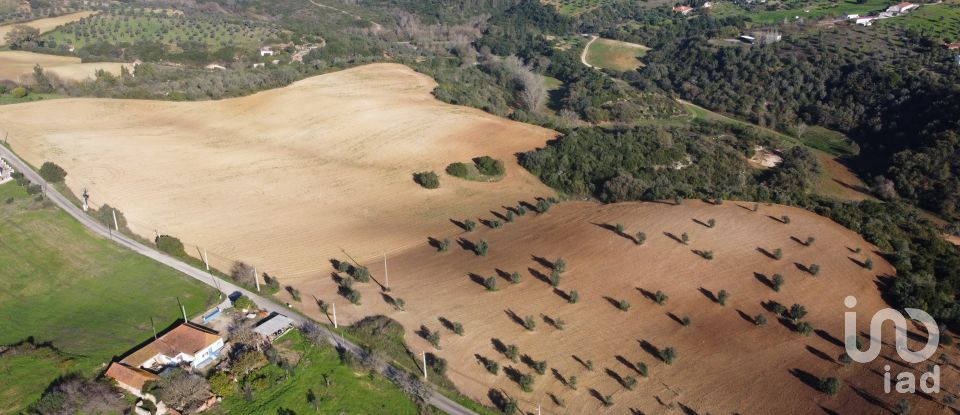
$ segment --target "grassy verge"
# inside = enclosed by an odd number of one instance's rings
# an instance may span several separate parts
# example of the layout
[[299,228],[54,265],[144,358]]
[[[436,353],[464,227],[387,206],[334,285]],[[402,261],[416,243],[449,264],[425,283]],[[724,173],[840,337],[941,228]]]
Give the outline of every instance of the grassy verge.
[[[329,345],[314,346],[297,331],[292,331],[279,340],[275,345],[286,356],[296,356],[297,362],[289,374],[273,364],[258,370],[255,376],[274,377],[280,381],[268,383],[266,388],[253,392],[252,399],[248,399],[241,393],[224,399],[219,410],[224,413],[248,414],[261,413],[321,413],[336,414],[340,413],[359,414],[419,414],[417,406],[390,381],[383,376],[343,363],[335,349]],[[314,405],[307,397],[312,395],[316,397]]]
[[6,105],[24,103],[36,101],[54,99],[63,98],[63,96],[55,94],[38,94],[33,93],[21,98],[16,98],[8,94],[4,95],[0,95],[0,105]]
[[[60,361],[37,367],[58,367],[56,372],[37,369],[45,375],[4,377],[17,380],[6,384],[0,398],[0,408],[13,408],[14,412],[25,407],[55,378],[70,371],[92,374],[104,364],[151,336],[151,318],[159,330],[173,323],[181,316],[176,300],[183,303],[189,313],[199,313],[217,301],[217,293],[202,284],[146,258],[125,250],[92,234],[79,223],[47,202],[28,196],[22,188],[12,182],[0,186],[0,270],[0,316],[0,344],[11,344],[33,337],[37,343],[48,342],[71,361],[67,366]],[[19,363],[10,361],[0,356],[0,367],[17,368]],[[37,354],[30,359],[46,360],[48,356]]]
[[[345,338],[376,353],[395,366],[412,374],[421,375],[422,369],[418,356],[408,349],[404,340],[405,332],[404,328],[397,322],[384,316],[372,316],[339,331]],[[435,385],[443,395],[482,415],[488,415],[498,414],[499,412],[472,400],[461,394],[449,379],[436,373],[431,370],[428,377],[431,383]]]
[[855,143],[842,133],[817,126],[808,127],[801,137],[801,141],[808,146],[838,157],[855,156],[858,152]]

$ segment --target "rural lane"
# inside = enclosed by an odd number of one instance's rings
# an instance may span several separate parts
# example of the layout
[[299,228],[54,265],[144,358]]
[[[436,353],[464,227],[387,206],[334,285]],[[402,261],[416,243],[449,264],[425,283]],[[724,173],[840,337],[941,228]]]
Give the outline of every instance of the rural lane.
[[593,68],[594,68],[594,66],[588,63],[586,59],[587,54],[590,46],[599,38],[595,35],[591,35],[591,39],[585,46],[582,52],[580,57],[582,64],[588,67]]
[[[83,210],[53,188],[36,172],[7,147],[0,145],[0,157],[6,160],[14,170],[23,173],[31,182],[43,186],[45,196],[83,225],[99,236],[109,239],[135,252],[176,270],[222,292],[228,296],[239,293],[251,299],[260,307],[268,312],[285,314],[300,326],[312,320],[282,305],[276,303],[223,279],[219,279],[208,273],[160,252],[125,235],[113,231],[86,214]],[[450,415],[477,415],[473,411],[434,391],[428,400],[431,405]],[[363,356],[364,352],[362,348],[327,329],[325,326],[318,325],[334,343],[359,356]],[[385,372],[402,376],[403,372],[389,365]]]

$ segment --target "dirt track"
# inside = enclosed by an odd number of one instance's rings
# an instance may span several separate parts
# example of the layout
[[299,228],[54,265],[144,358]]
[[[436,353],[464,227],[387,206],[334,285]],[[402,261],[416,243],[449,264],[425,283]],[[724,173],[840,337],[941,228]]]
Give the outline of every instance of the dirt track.
[[[487,208],[549,193],[549,189],[515,163],[515,153],[541,146],[556,134],[550,130],[500,119],[477,110],[444,104],[429,95],[436,83],[402,65],[376,64],[311,78],[287,87],[242,98],[213,102],[180,103],[127,100],[69,99],[0,107],[0,128],[8,130],[11,147],[35,166],[52,159],[70,172],[66,183],[77,193],[87,187],[94,207],[106,203],[116,206],[129,217],[133,230],[148,238],[157,230],[207,248],[216,266],[229,269],[228,258],[241,259],[288,280],[317,277],[328,268],[327,259],[347,252],[355,258],[366,258],[421,242],[426,234],[446,229],[447,219],[483,214]],[[499,183],[468,182],[444,175],[446,164],[486,154],[506,161],[508,175]],[[441,174],[442,188],[428,191],[411,181],[412,172],[433,169]],[[57,123],[49,123],[49,114],[57,114]]]

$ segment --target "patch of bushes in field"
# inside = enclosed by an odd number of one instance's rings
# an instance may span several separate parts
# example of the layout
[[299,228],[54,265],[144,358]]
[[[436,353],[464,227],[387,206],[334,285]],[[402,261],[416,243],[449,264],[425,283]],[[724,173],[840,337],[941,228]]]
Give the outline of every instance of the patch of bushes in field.
[[471,164],[460,162],[451,163],[446,167],[446,171],[449,175],[467,180],[480,181],[496,181],[501,179],[505,173],[505,168],[502,161],[488,156],[482,156],[473,159]]

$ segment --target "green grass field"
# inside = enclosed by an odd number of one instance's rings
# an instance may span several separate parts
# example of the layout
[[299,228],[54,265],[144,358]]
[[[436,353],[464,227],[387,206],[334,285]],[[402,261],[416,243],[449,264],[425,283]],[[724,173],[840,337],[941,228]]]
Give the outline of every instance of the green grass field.
[[841,17],[847,14],[863,14],[873,11],[882,11],[895,2],[884,0],[867,0],[861,4],[854,0],[843,0],[839,2],[829,1],[816,1],[803,6],[794,6],[790,4],[784,4],[785,8],[772,10],[768,10],[763,6],[756,6],[759,8],[752,10],[748,10],[732,3],[718,2],[710,12],[715,16],[720,17],[734,15],[748,16],[753,22],[761,24],[771,24],[785,21],[794,20],[796,16],[807,19],[813,19],[821,17]]
[[881,26],[889,26],[920,31],[929,36],[942,38],[951,41],[960,41],[960,1],[951,1],[938,4],[924,5],[904,16],[882,20],[875,23]]
[[154,13],[128,10],[121,14],[115,10],[66,25],[43,36],[48,40],[53,40],[59,45],[74,45],[78,49],[100,41],[117,45],[123,43],[133,43],[139,41],[150,41],[170,45],[175,45],[182,42],[194,42],[201,43],[211,48],[234,46],[250,48],[258,47],[269,39],[274,38],[279,34],[280,30],[258,25],[243,25],[200,15],[196,17],[158,12]]
[[64,97],[62,95],[52,94],[38,94],[32,93],[22,98],[15,98],[9,94],[0,94],[0,105],[5,105],[23,103],[41,100],[55,99]]
[[14,182],[0,186],[0,296],[0,344],[13,344],[32,336],[37,343],[48,342],[61,352],[59,356],[47,352],[0,358],[0,377],[5,378],[0,396],[0,407],[18,411],[31,404],[56,376],[72,371],[93,375],[102,365],[152,336],[151,316],[160,330],[174,323],[180,316],[176,298],[183,303],[189,314],[198,314],[218,300],[217,293],[202,284],[92,234],[62,211],[35,200]]
[[617,0],[542,0],[542,3],[554,5],[562,14],[578,15],[586,12],[606,4],[612,3]]
[[855,143],[842,133],[817,126],[810,126],[801,136],[801,141],[808,146],[825,152],[833,156],[853,156],[857,154]]
[[[264,390],[254,392],[254,401],[247,401],[240,393],[223,400],[220,412],[235,414],[312,413],[339,414],[420,414],[418,407],[391,382],[382,376],[343,364],[334,348],[326,345],[314,346],[302,336],[299,331],[292,331],[279,340],[276,346],[287,351],[283,354],[294,353],[300,357],[293,372],[283,380],[270,386]],[[275,365],[270,365],[259,370],[257,375],[272,376],[271,371],[283,371]],[[315,409],[307,397],[311,390],[319,403]]]
[[588,63],[597,67],[619,71],[626,71],[635,69],[641,66],[642,62],[638,59],[646,55],[649,49],[645,46],[631,43],[618,41],[609,39],[599,38],[590,45],[587,51],[586,59]]

